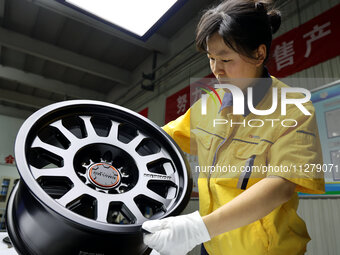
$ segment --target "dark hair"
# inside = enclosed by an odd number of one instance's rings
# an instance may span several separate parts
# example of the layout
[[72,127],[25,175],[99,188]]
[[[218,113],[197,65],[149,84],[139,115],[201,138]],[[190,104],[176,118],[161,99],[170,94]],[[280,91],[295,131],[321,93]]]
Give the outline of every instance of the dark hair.
[[281,15],[279,11],[273,8],[270,1],[240,0],[227,0],[214,7],[205,11],[197,27],[196,36],[196,45],[197,49],[203,52],[207,52],[207,39],[216,32],[222,37],[226,45],[240,54],[254,59],[253,54],[260,44],[264,44],[267,49],[267,55],[265,58],[265,62],[268,58],[272,39],[272,35],[279,29],[281,22]]

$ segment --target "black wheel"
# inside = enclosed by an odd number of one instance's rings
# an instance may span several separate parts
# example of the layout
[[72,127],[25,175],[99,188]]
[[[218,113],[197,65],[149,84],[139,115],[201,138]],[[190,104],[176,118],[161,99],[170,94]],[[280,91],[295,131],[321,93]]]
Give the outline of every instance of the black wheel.
[[149,219],[157,219],[179,214],[185,207],[190,197],[192,183],[188,166],[180,150],[166,133],[152,122],[136,113],[116,105],[102,102],[85,100],[74,100],[50,105],[36,112],[25,121],[18,133],[15,145],[16,164],[21,177],[21,180],[12,193],[7,206],[7,226],[10,237],[17,251],[22,255],[99,254],[129,255],[136,254],[143,254],[147,249],[142,240],[141,224]]

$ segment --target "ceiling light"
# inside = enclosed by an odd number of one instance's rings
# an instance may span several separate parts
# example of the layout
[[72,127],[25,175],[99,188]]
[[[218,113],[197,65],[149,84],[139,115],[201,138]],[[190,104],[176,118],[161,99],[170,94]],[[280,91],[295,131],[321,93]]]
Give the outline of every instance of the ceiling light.
[[84,12],[89,13],[99,18],[122,28],[141,37],[143,37],[176,3],[182,1],[174,0],[120,0],[122,1],[114,0],[65,0],[64,2],[69,4]]

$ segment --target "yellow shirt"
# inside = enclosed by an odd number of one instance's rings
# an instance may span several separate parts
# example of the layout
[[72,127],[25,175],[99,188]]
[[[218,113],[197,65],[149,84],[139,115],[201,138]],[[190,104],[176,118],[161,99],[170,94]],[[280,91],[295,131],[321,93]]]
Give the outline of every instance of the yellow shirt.
[[[281,176],[296,184],[296,191],[292,198],[258,221],[215,237],[210,241],[204,244],[208,253],[212,255],[250,255],[261,255],[265,254],[282,255],[304,254],[307,244],[310,239],[304,221],[297,215],[298,199],[297,192],[314,193],[324,193],[323,173],[312,169],[314,164],[322,164],[322,154],[315,117],[314,108],[310,101],[302,105],[312,114],[306,116],[294,105],[287,105],[287,112],[286,116],[281,116],[281,88],[288,86],[272,76],[272,82],[270,87],[256,106],[256,109],[263,110],[269,109],[272,105],[273,88],[278,88],[278,100],[279,104],[275,112],[266,116],[261,116],[250,113],[246,115],[232,115],[232,106],[224,108],[220,113],[217,105],[213,101],[208,99],[207,104],[208,114],[202,116],[200,100],[182,116],[162,127],[185,152],[198,155],[200,174],[198,181],[200,214],[203,216],[208,214],[227,203],[263,178],[270,176]],[[288,94],[291,98],[301,98],[300,94]],[[213,126],[213,119],[219,119],[218,123],[226,123]],[[222,97],[225,92],[221,89],[219,93]]]

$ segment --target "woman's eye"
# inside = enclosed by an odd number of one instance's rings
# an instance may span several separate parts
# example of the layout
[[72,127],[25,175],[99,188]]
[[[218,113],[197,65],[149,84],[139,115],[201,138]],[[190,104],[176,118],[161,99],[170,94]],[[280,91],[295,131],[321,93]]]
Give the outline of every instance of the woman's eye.
[[[219,60],[222,62],[226,63],[232,61],[230,60]],[[215,58],[211,57],[208,57],[210,61],[215,61]]]

